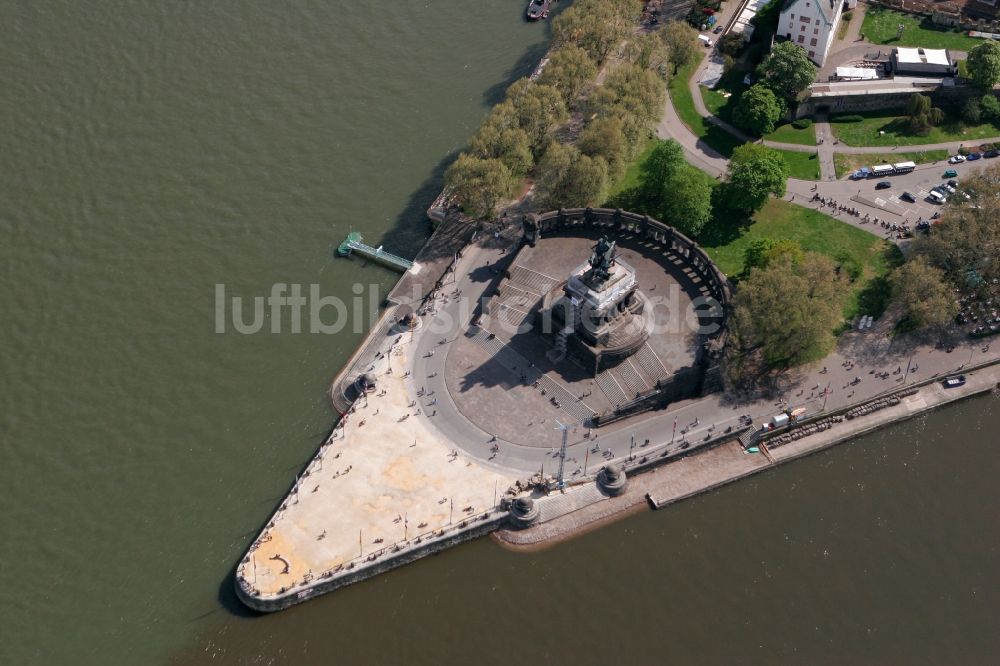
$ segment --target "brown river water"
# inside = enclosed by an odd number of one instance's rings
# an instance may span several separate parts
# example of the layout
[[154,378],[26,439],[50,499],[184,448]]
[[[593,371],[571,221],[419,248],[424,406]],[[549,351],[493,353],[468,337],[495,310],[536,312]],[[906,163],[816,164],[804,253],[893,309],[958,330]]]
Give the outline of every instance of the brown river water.
[[215,285],[238,297],[266,296],[274,283],[318,285],[323,294],[350,298],[354,282],[385,294],[396,275],[363,262],[332,259],[331,251],[352,229],[404,256],[413,256],[429,233],[423,210],[439,189],[442,171],[510,81],[530,71],[545,49],[547,26],[522,22],[523,2],[233,2],[5,2],[0,59],[0,174],[0,379],[0,536],[0,664],[490,664],[571,662],[576,664],[749,663],[995,663],[1000,644],[1000,544],[996,398],[970,400],[659,512],[643,513],[546,551],[514,554],[485,538],[273,616],[250,616],[231,593],[231,570],[333,422],[324,389],[363,337],[369,307],[341,334],[215,332]]

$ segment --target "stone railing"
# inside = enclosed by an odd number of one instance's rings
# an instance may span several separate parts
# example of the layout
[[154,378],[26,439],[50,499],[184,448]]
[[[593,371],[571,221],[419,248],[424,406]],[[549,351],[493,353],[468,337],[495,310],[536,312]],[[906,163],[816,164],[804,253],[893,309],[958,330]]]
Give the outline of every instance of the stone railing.
[[732,297],[731,288],[726,277],[715,265],[709,256],[693,241],[678,230],[648,216],[617,209],[595,208],[572,208],[546,212],[541,214],[529,214],[525,216],[526,238],[529,226],[533,224],[540,235],[580,227],[607,230],[621,236],[636,236],[669,250],[686,261],[687,265],[700,277],[712,296],[728,313]]

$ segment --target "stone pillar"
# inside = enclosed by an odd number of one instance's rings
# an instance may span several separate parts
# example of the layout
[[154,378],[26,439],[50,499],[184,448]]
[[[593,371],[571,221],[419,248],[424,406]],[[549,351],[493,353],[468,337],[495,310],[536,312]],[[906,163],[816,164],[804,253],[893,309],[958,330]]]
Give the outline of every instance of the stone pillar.
[[509,518],[512,525],[518,528],[526,528],[537,522],[540,512],[533,499],[526,497],[521,497],[512,501],[509,514]]
[[627,484],[627,479],[624,471],[620,466],[610,465],[605,467],[598,473],[597,480],[598,486],[609,495],[613,496],[617,496],[623,493]]

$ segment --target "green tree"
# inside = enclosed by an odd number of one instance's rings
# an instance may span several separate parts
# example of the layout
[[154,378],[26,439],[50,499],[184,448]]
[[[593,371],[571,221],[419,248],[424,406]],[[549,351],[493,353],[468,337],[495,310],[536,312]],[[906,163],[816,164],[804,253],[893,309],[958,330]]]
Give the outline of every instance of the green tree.
[[641,68],[656,73],[662,80],[668,80],[671,73],[670,66],[670,52],[665,42],[655,33],[645,33],[631,38],[626,45],[624,56],[624,60]]
[[548,62],[537,79],[537,83],[554,87],[562,93],[564,102],[568,108],[574,106],[577,98],[586,86],[596,77],[597,71],[596,64],[585,50],[573,44],[567,44],[553,51]]
[[588,106],[599,115],[612,115],[623,112],[630,113],[646,121],[658,121],[662,114],[666,91],[665,83],[654,73],[632,64],[624,63],[610,69],[602,85],[595,90],[588,101]]
[[729,32],[720,39],[718,48],[720,52],[731,57],[735,58],[742,49],[745,43],[741,33]]
[[988,40],[971,49],[968,54],[966,65],[968,73],[974,84],[984,89],[992,89],[1000,80],[1000,42]]
[[762,136],[768,134],[774,130],[784,111],[784,106],[782,102],[769,87],[761,84],[756,84],[745,90],[733,112],[733,120],[736,125],[757,136]]
[[673,63],[674,73],[692,63],[701,55],[702,50],[698,37],[698,32],[688,24],[680,21],[672,20],[667,23],[659,33],[669,49],[669,59]]
[[1000,210],[1000,165],[994,165],[984,170],[963,175],[960,188],[971,198],[951,197],[930,235],[918,235],[913,244],[914,254],[925,256],[932,265],[942,270],[951,286],[965,293],[979,292],[986,294],[984,298],[1000,298],[1000,235],[1000,226],[997,222],[996,210]]
[[616,180],[622,176],[627,165],[630,151],[628,141],[624,133],[624,123],[620,117],[598,117],[588,124],[581,133],[576,145],[583,154],[593,157],[601,156],[608,165],[609,179]]
[[530,141],[526,132],[519,128],[505,128],[495,123],[485,123],[471,140],[470,150],[473,155],[486,159],[500,159],[515,177],[522,177],[528,173],[534,164]]
[[445,183],[462,203],[463,209],[467,214],[480,219],[491,217],[499,203],[512,195],[517,181],[505,164],[500,159],[485,159],[462,153],[445,173]]
[[656,217],[690,236],[697,235],[712,216],[712,195],[713,187],[710,181],[695,168],[686,164],[681,164],[664,183],[659,205],[656,210]]
[[640,186],[642,191],[647,199],[657,200],[662,197],[665,190],[665,186],[685,163],[682,146],[675,139],[659,140],[640,166]]
[[770,88],[778,95],[792,101],[815,80],[817,69],[815,65],[810,61],[806,52],[803,48],[789,41],[775,43],[770,52],[757,68],[757,78]]
[[786,190],[786,183],[789,173],[789,166],[780,153],[758,144],[745,144],[735,149],[729,163],[723,199],[730,208],[748,214],[752,214],[763,206],[770,195],[783,196]]
[[944,272],[930,264],[926,256],[919,255],[893,270],[889,277],[893,302],[901,308],[904,320],[919,328],[935,325],[944,325],[951,321],[957,312],[956,302],[951,287],[944,278]]
[[823,355],[833,347],[835,326],[842,320],[841,306],[845,290],[845,279],[838,274],[832,261],[817,253],[806,253],[797,264],[788,254],[778,256],[765,267],[752,269],[746,279],[740,282],[735,294],[733,312],[730,324],[731,334],[725,356],[726,375],[735,383],[749,383],[761,375],[773,370],[782,370]]
[[991,94],[987,94],[981,98],[980,103],[981,115],[984,120],[987,120],[995,125],[1000,125],[1000,100]]
[[543,210],[561,208],[594,206],[603,201],[606,194],[608,178],[607,165],[603,158],[584,155],[574,146],[552,141],[538,165],[535,192],[536,207]]
[[962,117],[965,122],[971,125],[978,125],[982,120],[982,111],[980,101],[974,98],[970,98],[964,103],[962,110]]
[[594,61],[601,63],[628,36],[641,10],[641,4],[636,0],[583,0],[575,3],[556,17],[552,24],[552,42],[555,47],[574,44],[584,49]]
[[944,113],[941,109],[932,107],[930,97],[916,93],[909,98],[907,106],[907,112],[909,116],[910,131],[918,135],[927,135],[933,127],[943,121]]
[[553,130],[569,116],[561,93],[553,86],[537,84],[526,77],[515,82],[508,88],[506,101],[510,102],[518,126],[527,133],[536,156],[544,149]]

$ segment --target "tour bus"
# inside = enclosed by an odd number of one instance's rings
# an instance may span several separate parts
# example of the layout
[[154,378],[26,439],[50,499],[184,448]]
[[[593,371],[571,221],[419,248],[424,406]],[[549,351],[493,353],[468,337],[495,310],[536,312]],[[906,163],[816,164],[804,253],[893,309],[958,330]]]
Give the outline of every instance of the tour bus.
[[888,176],[894,174],[894,169],[892,165],[885,164],[883,165],[878,165],[871,167],[871,173],[870,177],[875,178],[880,178]]
[[892,168],[894,174],[903,174],[913,172],[916,166],[915,162],[909,161],[894,164]]

